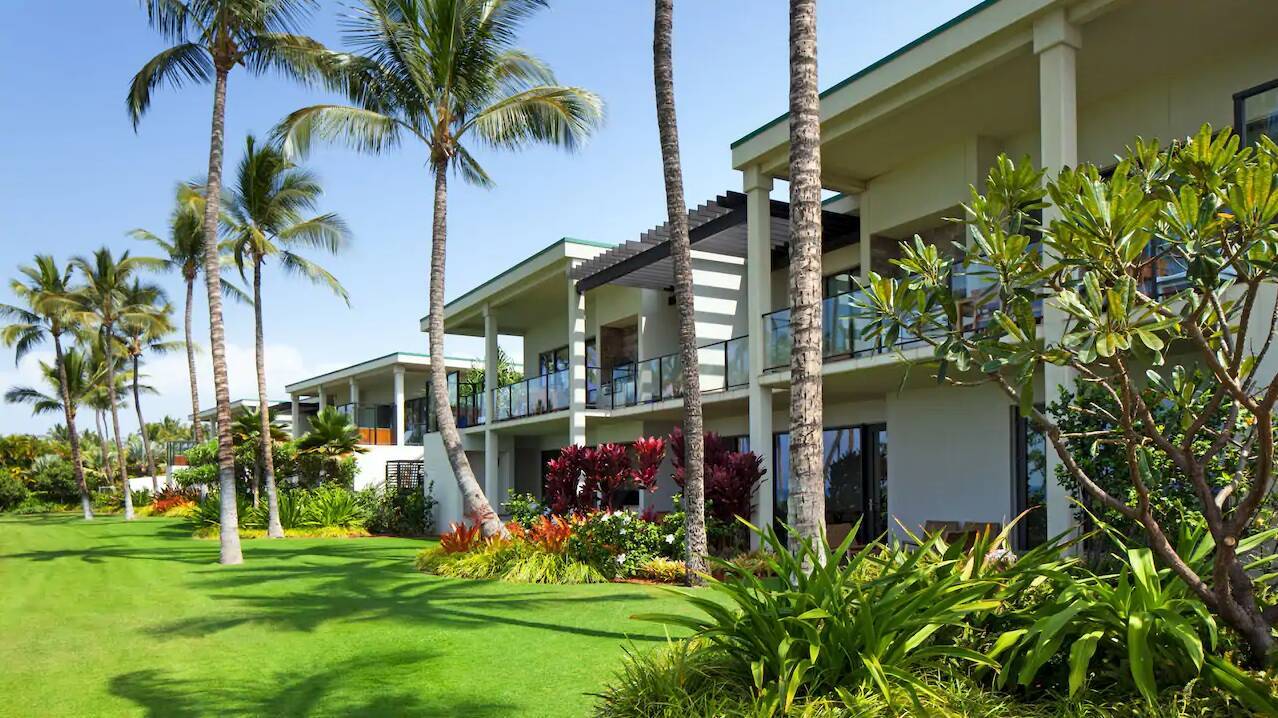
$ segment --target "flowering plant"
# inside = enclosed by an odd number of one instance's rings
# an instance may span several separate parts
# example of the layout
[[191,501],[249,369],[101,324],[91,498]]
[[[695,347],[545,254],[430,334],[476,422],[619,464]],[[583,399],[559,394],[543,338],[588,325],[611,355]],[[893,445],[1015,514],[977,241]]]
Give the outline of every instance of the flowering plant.
[[547,463],[546,490],[547,503],[555,514],[583,513],[602,508],[611,511],[614,507],[614,498],[619,490],[630,484],[650,491],[656,488],[656,475],[664,455],[665,441],[658,436],[637,440],[634,445],[634,457],[626,445],[606,443],[593,447],[574,445],[563,448],[558,458]]

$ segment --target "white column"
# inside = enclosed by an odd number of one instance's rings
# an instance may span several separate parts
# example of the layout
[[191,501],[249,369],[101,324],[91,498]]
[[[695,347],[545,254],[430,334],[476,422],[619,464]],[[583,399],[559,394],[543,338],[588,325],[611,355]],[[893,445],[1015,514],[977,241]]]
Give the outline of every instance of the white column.
[[358,405],[360,399],[359,396],[359,386],[354,377],[348,379],[349,397],[349,403],[353,405]]
[[869,194],[863,191],[859,198],[859,215],[860,219],[859,226],[859,276],[862,282],[868,282],[869,272],[873,269],[872,262],[872,236],[869,230],[869,225],[866,220],[868,215]]
[[301,414],[299,397],[296,393],[291,395],[292,429],[292,438],[297,439],[302,435],[301,426]]
[[317,391],[318,397],[318,407],[321,412],[328,406],[327,398],[327,393],[324,387],[320,386]]
[[404,446],[406,441],[405,422],[405,368],[397,365],[393,370],[394,410],[395,432],[395,443],[399,446]]
[[[756,166],[744,171],[744,190],[747,196],[747,286],[749,386],[748,393],[750,449],[762,458],[766,473],[756,495],[753,523],[762,528],[773,521],[773,401],[771,388],[761,385],[759,380],[766,364],[766,344],[763,315],[772,310],[772,263],[770,193],[773,183],[772,178],[762,174]],[[751,535],[752,546],[757,547],[759,537]]]
[[586,441],[586,368],[585,364],[586,316],[584,294],[579,293],[571,277],[571,270],[580,263],[575,260],[570,263],[565,276],[568,298],[567,325],[569,364],[569,387],[570,391],[568,444],[584,445]]
[[498,506],[505,497],[500,495],[500,460],[499,437],[494,427],[495,407],[495,392],[499,385],[498,366],[498,329],[496,313],[490,305],[484,305],[485,354],[484,393],[483,400],[486,420],[484,457],[485,477],[485,493],[491,503]]
[[[1081,45],[1079,29],[1068,21],[1064,8],[1059,8],[1037,19],[1034,28],[1034,50],[1038,57],[1039,69],[1041,165],[1051,177],[1067,166],[1074,166],[1078,163],[1077,147],[1076,53]],[[1069,529],[1073,522],[1069,493],[1055,481],[1056,467],[1060,462],[1054,450],[1048,450],[1046,459],[1048,536],[1055,535]],[[1074,382],[1073,371],[1048,364],[1044,370],[1045,401],[1055,401],[1060,385],[1072,389]],[[1065,315],[1049,302],[1044,305],[1042,327],[1045,336],[1051,342],[1064,334]],[[1042,215],[1045,225],[1060,215],[1056,207],[1047,207]]]

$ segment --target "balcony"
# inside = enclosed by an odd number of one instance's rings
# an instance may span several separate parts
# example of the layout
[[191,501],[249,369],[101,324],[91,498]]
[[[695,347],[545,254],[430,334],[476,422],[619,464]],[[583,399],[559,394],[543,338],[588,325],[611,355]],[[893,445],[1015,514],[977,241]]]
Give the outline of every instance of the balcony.
[[544,414],[567,409],[570,403],[570,370],[565,369],[527,379],[494,389],[494,421],[503,421]]
[[[611,369],[611,381],[600,384],[591,406],[603,409],[616,409],[653,403],[682,396],[682,364],[678,352]],[[698,347],[699,375],[702,393],[710,393],[744,387],[749,383],[749,363],[746,336],[732,338]]]
[[348,417],[359,432],[360,438],[359,443],[365,445],[392,445],[396,444],[394,420],[395,406],[388,404],[360,404],[348,403],[335,407],[338,412]]

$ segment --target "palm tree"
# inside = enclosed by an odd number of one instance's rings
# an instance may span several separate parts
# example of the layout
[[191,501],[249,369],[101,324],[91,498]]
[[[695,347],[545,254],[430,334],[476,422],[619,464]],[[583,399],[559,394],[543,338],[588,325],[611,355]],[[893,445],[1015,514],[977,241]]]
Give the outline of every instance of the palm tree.
[[674,287],[679,320],[684,416],[683,420],[685,477],[682,494],[684,503],[687,565],[686,579],[690,585],[702,583],[701,575],[705,573],[707,545],[704,498],[704,441],[689,231],[683,184],[674,93],[672,46],[673,0],[655,0],[653,52],[657,120],[662,158],[671,251],[674,267]]
[[821,179],[819,96],[817,87],[816,20],[816,0],[790,0],[790,215],[791,237],[790,271],[791,327],[793,345],[791,358],[790,443],[791,489],[788,502],[790,523],[799,538],[810,540],[819,547],[824,539],[825,515],[822,408]]
[[[352,148],[379,154],[413,138],[424,146],[428,169],[435,178],[429,288],[429,354],[444,357],[443,301],[446,248],[447,184],[450,169],[475,185],[490,186],[493,182],[468,149],[471,140],[495,148],[516,149],[539,142],[572,150],[579,146],[600,122],[603,102],[594,94],[583,89],[558,85],[552,70],[539,59],[512,46],[522,23],[545,4],[544,0],[367,0],[347,18],[347,35],[357,54],[337,55],[327,66],[330,85],[345,92],[356,106],[314,105],[290,113],[276,130],[287,152],[305,153],[316,136],[329,140],[344,139]],[[450,404],[444,372],[431,372],[430,386],[439,431],[462,495],[464,512],[481,520],[484,535],[505,534],[505,528],[474,477],[462,445]]]
[[[61,338],[68,329],[74,330],[68,304],[70,291],[71,266],[59,267],[52,257],[47,255],[36,255],[33,265],[20,267],[19,271],[26,277],[26,281],[17,278],[11,282],[11,290],[26,306],[20,307],[6,304],[0,305],[0,316],[10,321],[0,335],[5,344],[15,348],[15,365],[28,352],[47,338],[51,338],[55,352],[55,368],[59,373],[58,388],[70,387],[71,379],[65,373],[65,354]],[[64,391],[61,399],[75,477],[81,496],[84,520],[93,519],[90,495],[85,477],[78,432],[75,422],[75,398]]]
[[[150,105],[152,90],[164,84],[179,85],[187,81],[206,83],[212,80],[214,85],[206,198],[203,224],[205,237],[216,238],[220,213],[226,93],[229,74],[238,65],[257,75],[273,70],[301,81],[313,76],[326,52],[321,44],[296,32],[317,6],[316,0],[144,0],[150,24],[174,45],[151,58],[133,78],[126,103],[135,128]],[[221,489],[220,558],[222,564],[242,563],[234,488],[234,458],[229,429],[231,421],[221,300],[220,255],[216,241],[205,242],[204,263],[210,325],[210,344],[217,411],[219,483]]]
[[[252,301],[254,306],[256,371],[259,406],[268,407],[264,349],[264,331],[262,313],[262,268],[268,259],[275,261],[285,270],[327,287],[349,303],[346,291],[334,276],[322,267],[298,253],[297,248],[308,247],[334,253],[345,247],[349,234],[345,223],[336,215],[330,213],[307,217],[315,208],[322,191],[314,174],[294,166],[277,146],[257,146],[254,136],[246,138],[245,153],[238,167],[234,186],[230,188],[227,212],[230,218],[234,259],[243,277],[247,257],[252,269]],[[260,470],[267,496],[269,537],[282,538],[284,533],[279,520],[273,461],[269,435],[270,423],[269,411],[260,412]]]
[[326,407],[310,419],[310,430],[296,443],[299,456],[314,456],[320,460],[326,477],[332,477],[335,473],[334,469],[339,459],[358,453],[364,453],[369,450],[360,444],[360,433],[349,418],[332,407]]
[[125,378],[123,374],[116,376],[112,388],[108,390],[107,375],[107,362],[102,343],[97,340],[97,334],[81,331],[80,346],[89,367],[88,372],[96,381],[86,396],[84,404],[94,410],[94,416],[99,456],[99,469],[101,473],[101,483],[105,484],[110,483],[113,470],[111,466],[111,452],[109,448],[110,435],[107,429],[106,414],[112,410],[112,405],[120,402],[125,394]]
[[153,492],[159,492],[158,471],[140,401],[140,361],[143,353],[162,354],[177,349],[180,344],[167,339],[174,329],[170,320],[172,308],[164,299],[164,295],[157,287],[144,285],[136,278],[133,284],[127,289],[124,300],[126,305],[138,307],[138,311],[123,317],[118,328],[125,352],[131,362],[133,399],[138,422],[140,436],[148,469],[152,478]]
[[84,469],[75,422],[78,407],[87,400],[91,393],[95,390],[99,380],[88,357],[74,346],[57,353],[54,367],[40,361],[41,371],[47,385],[53,389],[52,393],[46,393],[31,387],[13,387],[5,393],[4,398],[7,403],[24,403],[32,405],[32,413],[36,415],[60,411],[66,420],[67,434],[70,441],[74,469],[81,496],[84,519],[89,520],[93,518],[90,495],[84,475]]
[[[136,302],[135,290],[158,294],[161,290],[151,285],[143,285],[133,279],[140,271],[157,266],[160,262],[152,258],[131,256],[127,250],[116,259],[109,248],[104,247],[95,251],[92,257],[75,257],[71,263],[83,275],[84,285],[77,288],[73,296],[79,321],[85,326],[93,328],[102,347],[106,370],[106,386],[115,388],[117,379],[115,362],[120,348],[116,330],[125,323],[150,321],[155,312],[153,304]],[[128,474],[119,423],[118,402],[113,397],[109,403],[120,474],[124,495],[124,512],[126,521],[133,519],[133,510],[128,481]]]
[[[252,446],[255,467],[250,484],[254,508],[259,505],[259,482],[265,471],[265,467],[268,460],[264,458],[264,452],[273,453],[275,444],[286,441],[290,438],[283,429],[271,421],[269,407],[265,413],[260,410],[246,411],[236,418],[232,428],[233,441],[237,450],[237,456],[247,446]],[[266,440],[262,439],[264,426],[268,431]],[[278,504],[275,515],[271,520],[278,522]],[[274,486],[270,485],[270,492],[274,493]],[[264,414],[267,421],[262,421]]]
[[[147,230],[138,228],[131,231],[129,236],[155,244],[163,254],[160,260],[165,271],[178,273],[183,279],[185,287],[184,331],[193,418],[198,416],[200,410],[195,355],[196,345],[193,339],[192,320],[195,280],[203,269],[205,246],[203,223],[205,201],[200,187],[187,183],[178,183],[176,191],[176,200],[169,224],[169,239],[165,239]],[[220,282],[223,295],[246,301],[248,297],[238,287],[222,278]],[[201,422],[193,420],[194,439],[198,444],[203,441]]]

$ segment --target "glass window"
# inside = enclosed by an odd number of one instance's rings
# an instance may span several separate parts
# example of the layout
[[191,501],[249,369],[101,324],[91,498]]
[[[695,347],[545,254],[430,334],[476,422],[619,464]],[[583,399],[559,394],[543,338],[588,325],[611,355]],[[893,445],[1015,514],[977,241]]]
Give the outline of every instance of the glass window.
[[[827,534],[832,545],[841,542],[859,521],[858,541],[865,542],[887,531],[887,428],[881,424],[828,429],[823,432],[824,470]],[[779,532],[783,530],[782,523],[788,520],[788,499],[790,476],[789,433],[780,433],[775,436],[774,471],[774,521]]]
[[538,371],[541,376],[568,369],[568,348],[566,346],[540,353],[538,361]]
[[1017,548],[1023,550],[1043,544],[1048,540],[1046,511],[1047,469],[1046,453],[1047,445],[1045,434],[1027,417],[1023,417],[1018,410],[1014,409],[1016,444],[1016,476],[1014,513],[1018,515],[1030,510],[1021,520],[1016,529]]
[[831,297],[840,294],[853,291],[855,288],[854,278],[858,270],[855,268],[839,272],[824,277],[823,284],[824,297]]
[[1245,144],[1255,143],[1262,134],[1274,139],[1278,139],[1278,79],[1238,93],[1234,97],[1235,125]]

